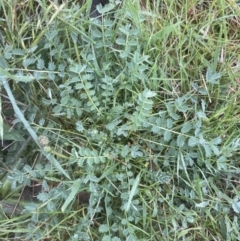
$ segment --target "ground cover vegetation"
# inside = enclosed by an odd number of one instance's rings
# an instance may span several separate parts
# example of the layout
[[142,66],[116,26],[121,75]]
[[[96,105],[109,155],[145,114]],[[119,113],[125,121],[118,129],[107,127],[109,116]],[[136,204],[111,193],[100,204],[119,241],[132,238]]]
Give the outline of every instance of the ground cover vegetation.
[[2,143],[0,178],[1,185],[0,194],[0,240],[92,240],[112,241],[129,240],[186,240],[240,240],[239,227],[240,197],[239,173],[240,169],[239,155],[240,139],[239,121],[240,111],[239,103],[240,61],[240,2],[232,0],[192,1],[176,0],[136,0],[113,1],[98,9],[104,16],[103,20],[89,19],[91,1],[70,1],[62,2],[42,0],[16,1],[2,0],[0,4],[0,73],[1,105],[0,132]]

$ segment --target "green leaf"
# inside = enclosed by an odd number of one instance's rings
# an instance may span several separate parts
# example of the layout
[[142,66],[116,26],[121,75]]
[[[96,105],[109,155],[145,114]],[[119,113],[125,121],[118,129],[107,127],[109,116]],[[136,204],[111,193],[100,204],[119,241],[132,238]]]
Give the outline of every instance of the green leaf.
[[192,124],[189,122],[185,122],[182,127],[181,130],[182,133],[188,133],[192,128]]
[[182,22],[183,21],[180,21],[174,24],[169,24],[165,27],[162,27],[161,30],[157,31],[159,32],[154,33],[153,37],[157,38],[158,40],[160,39],[167,38],[169,34],[175,31]]
[[22,141],[26,140],[22,137],[24,136],[22,135],[16,130],[7,125],[8,124],[3,123],[3,140],[21,141]]
[[33,81],[35,79],[34,77],[29,75],[27,76],[26,76],[19,74],[13,75],[11,74],[7,71],[1,68],[0,69],[0,81],[2,77],[3,78],[8,79],[8,78],[13,80],[17,82],[15,83],[21,82],[25,82],[25,83]]
[[234,212],[239,214],[240,212],[240,201],[235,201],[232,203],[232,207],[234,211]]
[[177,143],[178,147],[183,147],[185,143],[186,139],[186,136],[182,135],[178,135],[177,139]]
[[112,241],[111,237],[108,235],[104,235],[102,239],[100,240],[103,241]]
[[23,60],[23,66],[26,68],[30,65],[36,62],[36,59],[34,58],[27,58]]
[[152,98],[152,97],[156,96],[156,92],[151,91],[147,89],[145,91],[144,89],[143,96],[146,98]]
[[218,145],[221,144],[222,141],[220,137],[218,137],[213,139],[209,142],[214,145]]
[[214,145],[211,145],[211,148],[213,152],[216,156],[219,156],[220,155],[220,151],[218,147]]
[[172,134],[170,131],[166,130],[165,132],[164,130],[164,141],[168,142],[169,141],[170,141]]
[[133,146],[131,149],[131,156],[134,158],[138,157],[142,157],[143,155],[144,154],[140,151],[139,150],[139,146]]
[[37,66],[38,69],[41,70],[44,68],[44,61],[42,59],[38,59]]
[[198,111],[196,114],[196,117],[197,115],[199,119],[203,119],[206,120],[207,118],[206,114],[202,111]]
[[177,98],[175,101],[175,105],[178,111],[185,113],[185,112],[189,110],[189,108],[186,104],[186,102],[184,98]]
[[48,72],[48,78],[51,80],[55,80],[55,76],[56,76],[54,73],[50,72]]
[[49,200],[50,196],[48,193],[42,192],[43,193],[39,193],[37,196],[37,199],[42,202],[47,202],[45,201]]
[[13,55],[23,56],[25,53],[25,51],[21,49],[13,49],[12,52]]
[[211,68],[209,68],[207,69],[206,78],[206,82],[208,82],[212,84],[217,84],[220,82],[216,81],[221,77],[221,74],[216,72],[213,72]]
[[217,163],[218,170],[227,170],[227,158],[224,156],[222,156],[218,158]]
[[79,180],[75,180],[71,186],[71,191],[64,203],[61,209],[63,213],[64,211],[65,213],[65,211],[68,206],[72,201],[75,197],[76,195],[79,191],[80,185],[81,185],[81,181],[78,179]]
[[166,124],[166,128],[171,129],[173,126],[173,120],[170,118],[168,118]]
[[25,205],[25,209],[30,212],[33,212],[37,210],[38,209],[38,205],[35,203],[29,203]]
[[71,179],[67,173],[62,167],[58,161],[56,160],[54,156],[45,152],[44,155],[45,153],[45,157],[46,155],[48,159],[52,164],[53,165],[54,165],[57,170],[62,174],[69,179]]
[[103,6],[105,7],[102,7],[102,6],[98,4],[97,7],[97,11],[98,9],[99,13],[103,14],[108,12],[112,10],[113,8],[114,10],[115,4],[111,3],[109,3]]
[[203,145],[205,151],[206,157],[211,157],[212,155],[212,151],[209,145],[205,144],[206,145]]
[[99,231],[100,233],[104,233],[109,232],[109,226],[105,224],[101,224],[99,227]]
[[149,117],[150,114],[153,106],[153,101],[150,99],[148,98],[151,98],[156,95],[156,93],[147,89],[146,88],[143,92],[138,94],[138,98],[136,110],[132,115],[131,117],[132,125],[132,129],[135,130],[136,130],[136,128],[142,125],[143,125],[143,123],[147,122],[146,118]]
[[208,206],[209,205],[209,201],[204,201],[206,202],[197,203],[194,205],[198,208],[204,208]]
[[88,66],[85,65],[75,64],[71,67],[70,68],[69,70],[72,72],[79,74],[83,72],[86,68]]
[[2,56],[0,56],[0,68],[6,69],[7,67],[8,69],[8,64],[4,57]]
[[191,147],[193,147],[197,145],[198,144],[198,140],[194,137],[190,137],[188,141],[188,145]]
[[54,62],[49,62],[48,65],[48,70],[53,71],[56,69],[56,66]]
[[84,130],[83,123],[81,121],[77,121],[76,124],[76,130],[80,132],[82,132]]
[[137,191],[138,186],[140,182],[141,176],[140,172],[135,179],[133,183],[133,185],[129,194],[129,196],[128,201],[124,207],[126,212],[128,212],[130,208],[133,198],[135,195]]
[[125,47],[126,43],[126,40],[122,38],[117,38],[116,41],[116,43],[120,45],[124,45]]
[[121,239],[120,238],[115,236],[116,237],[113,237],[111,241],[121,241]]
[[158,172],[154,172],[153,175],[153,179],[161,184],[168,183],[169,183],[169,182],[171,178],[167,173],[160,171],[156,171]]
[[107,130],[108,129],[110,131],[114,131],[117,125],[118,125],[123,121],[119,120],[115,120],[109,123],[105,126]]

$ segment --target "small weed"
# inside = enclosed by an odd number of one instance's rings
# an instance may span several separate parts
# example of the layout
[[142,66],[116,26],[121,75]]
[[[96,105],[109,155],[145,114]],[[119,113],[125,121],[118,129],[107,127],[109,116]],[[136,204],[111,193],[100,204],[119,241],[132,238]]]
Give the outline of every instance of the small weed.
[[133,1],[128,0],[121,2],[116,0],[98,9],[105,14],[101,20],[88,18],[91,5],[90,1],[81,2],[67,1],[63,3],[40,1],[4,1],[0,3],[0,48],[1,128],[0,135],[2,140],[11,145],[7,148],[8,154],[1,155],[0,190],[1,200],[0,227],[2,240],[100,240],[104,241],[141,240],[240,240],[238,215],[240,211],[238,154],[240,145],[238,120],[240,109],[238,105],[239,87],[239,19],[240,9],[237,1],[169,1],[150,0]]

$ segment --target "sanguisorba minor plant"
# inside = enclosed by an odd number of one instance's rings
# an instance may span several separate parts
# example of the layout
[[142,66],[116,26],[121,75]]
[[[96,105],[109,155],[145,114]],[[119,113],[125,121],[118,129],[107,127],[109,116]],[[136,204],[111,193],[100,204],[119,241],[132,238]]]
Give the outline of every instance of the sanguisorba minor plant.
[[[235,3],[203,1],[135,1],[127,0],[122,2],[114,1],[99,10],[104,14],[102,21],[86,17],[90,7],[89,1],[81,6],[69,1],[63,4],[30,1],[16,6],[5,2],[1,3],[1,39],[0,74],[1,88],[13,106],[15,115],[12,122],[26,139],[30,137],[33,141],[24,146],[24,155],[14,156],[24,165],[15,165],[10,161],[23,143],[15,143],[5,163],[11,171],[2,179],[1,203],[6,205],[8,198],[19,200],[15,190],[32,182],[41,184],[42,191],[36,194],[37,200],[24,202],[17,217],[9,214],[7,207],[3,209],[0,225],[2,240],[13,237],[34,240],[157,240],[240,240],[238,232],[240,205],[238,197],[238,186],[239,166],[237,157],[239,147],[238,112],[238,77],[239,68],[238,49],[239,6]],[[83,194],[87,197],[83,205]]]

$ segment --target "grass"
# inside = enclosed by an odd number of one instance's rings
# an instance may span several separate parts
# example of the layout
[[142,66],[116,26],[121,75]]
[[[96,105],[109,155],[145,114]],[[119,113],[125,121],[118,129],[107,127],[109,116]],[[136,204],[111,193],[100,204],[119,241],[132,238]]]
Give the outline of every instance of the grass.
[[[0,2],[0,39],[0,68],[2,121],[13,129],[12,136],[3,129],[3,141],[14,141],[1,156],[1,212],[0,227],[2,240],[157,240],[240,240],[238,215],[240,211],[239,190],[239,103],[239,57],[240,45],[239,20],[240,5],[235,1],[171,1],[147,0],[137,1],[127,0],[110,11],[110,16],[105,16],[102,23],[87,18],[91,3],[82,1],[80,5],[72,1],[61,4],[45,1],[30,1]],[[34,190],[29,195],[23,187],[40,184],[42,191],[33,198]]]

